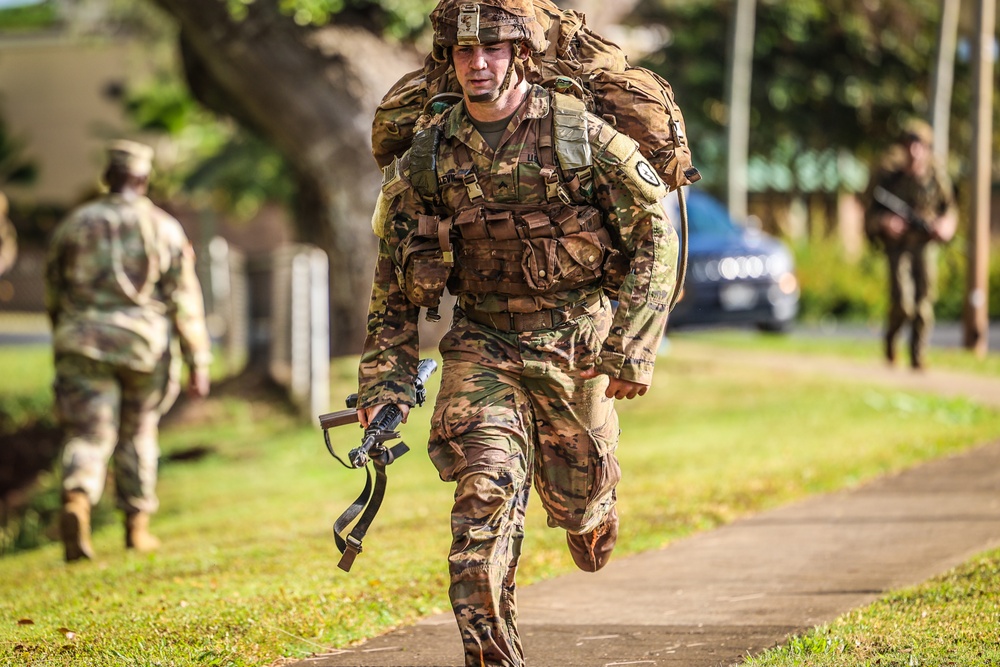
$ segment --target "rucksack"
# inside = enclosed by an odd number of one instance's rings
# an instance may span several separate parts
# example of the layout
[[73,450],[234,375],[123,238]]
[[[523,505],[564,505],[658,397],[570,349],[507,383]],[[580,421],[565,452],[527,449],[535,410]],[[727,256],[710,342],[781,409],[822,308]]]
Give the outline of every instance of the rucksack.
[[[565,93],[574,94],[583,100],[587,109],[639,143],[641,150],[671,190],[696,182],[702,176],[692,164],[682,113],[676,104],[670,83],[646,68],[630,66],[622,49],[586,27],[584,15],[572,10],[562,10],[550,0],[534,0],[536,18],[545,32],[549,46],[543,54],[533,54],[528,66],[528,81]],[[431,123],[461,98],[461,89],[450,64],[437,62],[428,54],[423,68],[407,73],[391,87],[376,110],[372,131],[372,151],[376,162],[384,168],[409,148],[415,132]]]

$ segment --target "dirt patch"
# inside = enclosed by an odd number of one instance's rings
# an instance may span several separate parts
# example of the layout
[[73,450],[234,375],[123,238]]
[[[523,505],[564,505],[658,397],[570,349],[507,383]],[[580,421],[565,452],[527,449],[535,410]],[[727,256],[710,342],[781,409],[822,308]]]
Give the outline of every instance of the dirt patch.
[[[19,518],[31,501],[41,475],[54,469],[60,450],[61,440],[59,428],[48,425],[34,424],[15,432],[0,435],[0,528]],[[266,375],[256,372],[246,372],[238,376],[221,381],[213,387],[211,398],[204,400],[195,400],[182,395],[161,422],[161,428],[174,428],[211,421],[224,412],[220,408],[219,399],[228,397],[283,409],[288,404],[281,391]],[[190,449],[165,455],[164,462],[181,463],[200,460],[212,452],[211,446],[197,446]]]
[[34,425],[15,433],[0,435],[0,504],[8,513],[25,504],[35,481],[40,473],[51,470],[59,451],[59,433],[57,427]]

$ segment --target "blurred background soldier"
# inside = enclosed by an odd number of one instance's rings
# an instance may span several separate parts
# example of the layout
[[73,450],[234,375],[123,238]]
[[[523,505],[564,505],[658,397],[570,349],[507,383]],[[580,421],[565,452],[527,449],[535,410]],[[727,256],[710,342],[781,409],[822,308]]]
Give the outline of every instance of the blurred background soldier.
[[46,305],[52,324],[56,373],[55,396],[63,437],[63,509],[61,529],[67,561],[93,557],[90,536],[90,509],[102,495],[109,461],[113,457],[117,506],[125,512],[126,547],[144,551],[156,549],[160,542],[148,532],[149,515],[157,510],[158,421],[177,396],[179,362],[171,356],[178,346],[189,369],[189,388],[194,396],[205,397],[209,390],[210,340],[206,329],[201,288],[195,274],[193,249],[178,222],[146,198],[153,149],[133,142],[119,141],[110,145],[104,180],[110,192],[72,212],[54,231],[46,269]]
[[884,353],[888,362],[894,365],[896,358],[896,337],[907,323],[911,325],[910,362],[914,370],[926,367],[926,350],[933,325],[936,279],[937,243],[949,242],[955,234],[957,222],[953,188],[944,170],[933,162],[931,126],[915,119],[906,124],[897,142],[873,177],[866,192],[866,230],[870,238],[882,247],[887,255],[890,286],[890,302],[884,341]]
[[0,275],[6,273],[13,265],[17,255],[17,242],[15,229],[8,216],[8,200],[4,194],[0,192]]

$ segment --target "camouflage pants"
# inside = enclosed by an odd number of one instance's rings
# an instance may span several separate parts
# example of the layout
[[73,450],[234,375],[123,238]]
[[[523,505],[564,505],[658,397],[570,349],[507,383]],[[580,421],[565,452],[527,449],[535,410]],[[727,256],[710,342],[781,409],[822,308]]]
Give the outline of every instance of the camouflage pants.
[[82,489],[95,505],[102,495],[109,462],[113,458],[117,506],[127,512],[156,512],[158,500],[155,492],[159,454],[158,429],[160,418],[176,397],[178,387],[167,359],[151,373],[138,372],[77,355],[57,355],[55,387],[56,404],[63,433],[63,490],[68,491]]
[[464,646],[467,666],[519,667],[525,663],[516,626],[515,575],[524,532],[524,515],[533,482],[551,526],[582,534],[596,528],[613,508],[620,469],[615,454],[618,438],[618,422],[613,400],[606,397],[607,376],[582,381],[578,371],[594,364],[611,322],[608,309],[550,330],[522,333],[504,333],[460,319],[440,343],[443,356],[442,384],[433,415],[429,453],[443,480],[457,482],[451,520],[453,540],[449,558],[450,596]]
[[936,245],[926,244],[913,248],[891,248],[887,250],[890,285],[890,305],[885,336],[888,353],[894,346],[896,337],[907,323],[911,324],[910,348],[911,362],[916,365],[922,362],[934,322],[934,308],[936,277]]

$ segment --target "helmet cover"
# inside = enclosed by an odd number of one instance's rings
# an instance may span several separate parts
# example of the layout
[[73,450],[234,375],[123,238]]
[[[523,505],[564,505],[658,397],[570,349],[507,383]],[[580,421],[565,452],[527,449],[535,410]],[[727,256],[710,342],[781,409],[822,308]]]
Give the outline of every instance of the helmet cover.
[[532,0],[481,0],[475,3],[464,0],[441,0],[430,16],[434,32],[434,49],[436,59],[443,60],[449,47],[457,45],[472,45],[491,44],[507,41],[524,41],[536,54],[544,51],[546,43],[541,25],[537,21]]

